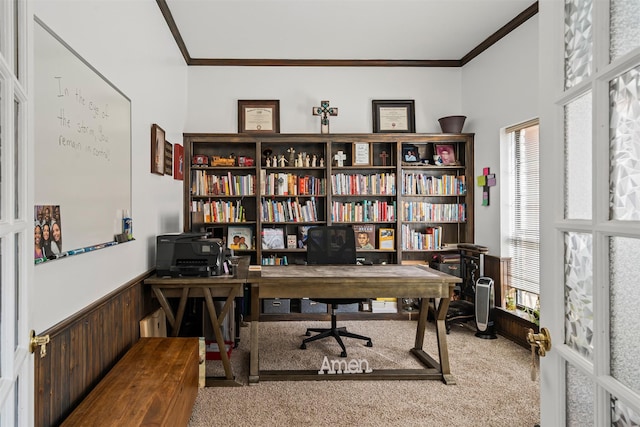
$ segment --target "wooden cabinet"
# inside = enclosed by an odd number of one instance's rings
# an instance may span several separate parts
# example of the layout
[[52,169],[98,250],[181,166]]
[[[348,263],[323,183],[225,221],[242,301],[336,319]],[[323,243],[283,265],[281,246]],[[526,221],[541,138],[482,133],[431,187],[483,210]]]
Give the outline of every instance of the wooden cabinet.
[[[185,134],[184,231],[208,231],[235,244],[232,240],[236,235],[244,236],[244,244],[233,246],[238,252],[251,256],[252,264],[283,264],[304,263],[306,252],[304,245],[305,230],[314,225],[347,223],[368,234],[368,244],[358,251],[358,260],[367,263],[429,262],[435,253],[454,250],[457,243],[473,243],[474,230],[473,213],[473,134]],[[434,157],[439,155],[444,164],[434,164]]]

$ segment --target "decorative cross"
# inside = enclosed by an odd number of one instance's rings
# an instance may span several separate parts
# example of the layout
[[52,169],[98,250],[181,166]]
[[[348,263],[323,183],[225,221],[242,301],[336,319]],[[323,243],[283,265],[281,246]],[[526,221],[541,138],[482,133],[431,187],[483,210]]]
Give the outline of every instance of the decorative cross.
[[343,151],[339,151],[335,154],[334,158],[336,161],[336,166],[339,167],[343,167],[344,165],[344,160],[346,160],[346,155]]
[[329,107],[329,100],[323,100],[320,107],[313,107],[313,116],[321,116],[321,134],[329,134],[329,116],[338,116],[338,107]]
[[496,175],[490,173],[490,168],[486,166],[483,170],[483,175],[477,177],[477,185],[483,187],[483,191],[482,204],[484,206],[489,206],[490,202],[489,195],[489,188],[496,185]]
[[387,151],[382,151],[380,155],[379,156],[381,159],[382,166],[386,166],[387,164],[387,158],[389,155],[385,152]]

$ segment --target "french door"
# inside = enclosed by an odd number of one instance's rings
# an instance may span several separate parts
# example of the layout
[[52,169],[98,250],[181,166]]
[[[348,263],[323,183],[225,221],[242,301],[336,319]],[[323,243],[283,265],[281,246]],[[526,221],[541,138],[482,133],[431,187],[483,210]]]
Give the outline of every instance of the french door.
[[28,19],[27,2],[23,0],[2,0],[0,4],[0,425],[5,426],[16,426],[33,425],[33,363],[28,351],[28,292],[33,270],[33,257],[28,257],[33,251],[33,210],[27,207],[32,204],[31,179],[27,175],[30,156],[30,138],[28,90]]
[[543,0],[539,2],[541,107],[540,124],[541,232],[541,324],[550,330],[553,348],[541,361],[541,426],[640,426],[640,291],[640,0]]

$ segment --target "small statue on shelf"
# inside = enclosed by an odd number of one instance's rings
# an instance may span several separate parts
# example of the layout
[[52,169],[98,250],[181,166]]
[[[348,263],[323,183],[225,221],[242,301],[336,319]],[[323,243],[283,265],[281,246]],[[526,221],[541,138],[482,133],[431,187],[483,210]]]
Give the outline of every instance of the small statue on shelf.
[[312,155],[311,163],[311,167],[316,167],[317,165],[317,155],[315,154]]
[[306,168],[310,167],[310,155],[308,154],[306,154],[304,163],[304,167],[306,167]]
[[288,161],[289,165],[294,165],[295,163],[295,149],[294,147],[290,147],[287,151],[289,154],[289,159]]
[[294,165],[297,167],[302,167],[303,165],[303,160],[302,153],[298,153],[298,156],[296,161]]
[[284,154],[281,154],[278,160],[278,166],[281,167],[285,167],[287,162],[286,158],[285,158]]

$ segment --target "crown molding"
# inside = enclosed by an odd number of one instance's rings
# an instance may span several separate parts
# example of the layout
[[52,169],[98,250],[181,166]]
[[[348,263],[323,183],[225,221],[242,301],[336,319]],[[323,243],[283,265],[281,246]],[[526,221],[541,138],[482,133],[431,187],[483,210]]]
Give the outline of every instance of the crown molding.
[[353,59],[242,59],[208,58],[192,58],[190,55],[169,8],[166,0],[156,0],[178,47],[188,66],[268,66],[291,67],[436,67],[440,68],[447,67],[462,67],[538,13],[538,0],[490,36],[460,59],[436,60],[396,60],[374,59],[359,60]]

